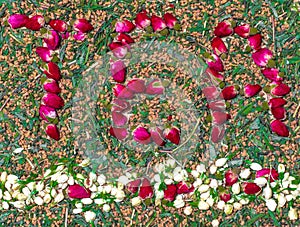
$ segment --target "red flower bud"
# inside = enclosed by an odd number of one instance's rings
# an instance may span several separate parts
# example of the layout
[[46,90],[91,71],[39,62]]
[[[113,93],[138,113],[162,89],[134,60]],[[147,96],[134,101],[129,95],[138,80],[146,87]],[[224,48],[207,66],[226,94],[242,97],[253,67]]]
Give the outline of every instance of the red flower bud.
[[53,62],[49,62],[43,72],[45,73],[47,77],[53,79],[57,81],[61,79],[60,70],[58,66],[54,63]]
[[146,178],[145,177],[142,181],[142,183],[140,187],[139,194],[138,194],[141,199],[145,199],[150,198],[153,196],[153,190],[150,184],[150,181]]
[[90,190],[78,184],[72,184],[74,185],[69,185],[68,190],[68,196],[71,198],[81,199],[84,198],[90,198],[91,194]]
[[267,68],[260,71],[262,72],[262,73],[266,78],[272,80],[270,81],[274,81],[278,82],[283,80],[283,78],[279,76],[279,70],[275,68]]
[[232,170],[228,170],[227,172],[226,170],[225,177],[225,185],[227,186],[231,186],[238,181],[238,174],[237,174],[233,171]]
[[126,138],[128,134],[128,132],[126,128],[122,128],[110,127],[110,130],[109,131],[112,136],[120,140],[122,140]]
[[262,40],[262,36],[259,34],[255,34],[257,35],[250,36],[248,39],[249,46],[253,49],[256,50],[260,49]]
[[189,193],[195,190],[194,189],[193,185],[192,185],[189,187],[186,182],[180,181],[182,182],[180,182],[176,185],[177,189],[177,194],[182,194]]
[[28,19],[27,23],[25,24],[26,28],[30,29],[31,30],[36,31],[43,27],[45,23],[44,17],[40,15],[36,15]]
[[22,14],[13,14],[9,16],[8,21],[8,22],[13,29],[20,28],[24,26],[25,26],[29,19],[30,18],[26,15]]
[[43,86],[44,90],[48,92],[57,94],[61,92],[61,90],[58,84],[55,80],[51,79],[48,78],[48,80],[47,78],[43,84]]
[[262,48],[260,49],[254,53],[252,55],[253,60],[258,66],[262,67],[266,66],[268,62],[272,57],[272,51],[268,50],[270,49],[264,48]]
[[129,80],[127,84],[128,89],[133,92],[136,93],[142,93],[146,90],[145,81],[142,79],[135,78],[130,80]]
[[268,102],[270,108],[275,108],[280,107],[286,104],[288,102],[282,98],[272,98],[271,100],[270,98],[269,104]]
[[128,45],[134,43],[134,41],[129,35],[122,33],[120,33],[117,38],[117,40],[123,44],[124,45]]
[[49,48],[45,47],[37,47],[36,50],[36,52],[41,58],[44,62],[50,62],[52,58],[51,53],[52,55],[52,51]]
[[211,138],[211,139],[213,143],[217,143],[221,141],[224,137],[225,132],[225,128],[222,126],[220,126],[214,125],[212,129]]
[[166,143],[165,142],[163,135],[163,131],[158,127],[154,127],[156,128],[151,128],[150,130],[151,138],[158,146],[162,146]]
[[40,105],[39,112],[40,117],[47,122],[52,122],[53,120],[57,119],[57,114],[55,109],[54,108],[43,105]]
[[220,199],[225,202],[228,202],[231,198],[231,194],[230,193],[222,192],[220,195]]
[[226,108],[225,101],[223,100],[219,100],[217,101],[209,102],[208,104],[208,108],[214,111],[221,111],[221,112],[225,110]]
[[224,71],[224,67],[222,62],[220,58],[217,55],[213,54],[212,53],[212,57],[215,59],[213,60],[209,58],[206,59],[206,61],[209,67],[210,68],[218,72],[222,72]]
[[126,186],[126,187],[128,190],[129,191],[132,193],[136,193],[137,192],[139,187],[141,183],[141,179],[136,179],[136,180],[129,182]]
[[209,100],[213,100],[219,97],[220,93],[219,92],[215,86],[208,86],[210,87],[206,87],[202,89],[202,91],[207,99]]
[[171,29],[173,29],[175,25],[177,22],[177,21],[176,17],[169,13],[165,13],[167,14],[164,14],[164,19],[167,26],[168,27]]
[[86,19],[79,19],[75,20],[75,21],[73,25],[74,30],[79,32],[79,31],[83,33],[85,33],[90,31],[94,28],[93,27]]
[[64,32],[66,33],[62,33],[61,36],[63,39],[68,39],[70,35],[70,33],[68,32]]
[[270,182],[272,182],[279,179],[279,175],[277,171],[273,168],[264,168],[260,170],[259,169],[256,173],[256,177],[255,175],[256,178],[263,177],[267,177],[265,178],[270,179]]
[[117,111],[121,112],[125,111],[129,111],[131,108],[130,104],[126,101],[121,99],[114,99],[113,102],[112,111]]
[[51,30],[50,32],[46,33],[44,37],[44,41],[46,44],[48,48],[48,49],[52,50],[56,50],[58,47],[60,43],[60,38],[58,34],[55,30]]
[[278,96],[283,96],[289,93],[290,91],[290,87],[288,85],[281,83],[279,84],[275,87],[272,89],[271,90],[271,94]]
[[146,90],[146,94],[153,95],[159,95],[164,93],[164,89],[165,89],[163,85],[162,86],[162,82],[158,79],[154,79],[153,81],[148,84]]
[[63,99],[56,94],[51,93],[47,93],[43,96],[42,100],[42,104],[43,104],[50,107],[57,109],[62,108],[64,106],[64,102]]
[[216,124],[220,125],[224,123],[229,119],[230,119],[230,115],[227,114],[223,112],[215,111],[212,113],[213,123]]
[[128,33],[132,31],[135,27],[135,25],[131,22],[128,20],[123,20],[125,21],[120,21],[116,23],[115,28],[116,32],[121,33]]
[[247,84],[244,89],[245,96],[248,97],[252,97],[254,96],[262,90],[262,87],[261,86],[257,84],[253,85],[251,84]]
[[242,187],[243,187],[244,194],[245,193],[250,195],[258,193],[261,191],[261,188],[256,184],[252,182],[247,182],[245,183],[244,183]]
[[221,38],[217,37],[215,37],[211,42],[211,44],[214,54],[218,55],[218,56],[222,54],[223,53],[227,53],[228,50],[225,44]]
[[168,128],[164,130],[164,134],[165,138],[174,144],[179,145],[180,141],[180,130],[176,127],[174,127],[170,129]]
[[175,198],[177,194],[177,187],[173,184],[169,185],[167,185],[167,187],[164,191],[164,199],[170,201],[174,201]]
[[149,17],[148,17],[146,12],[144,11],[142,12],[141,12],[136,15],[135,22],[137,26],[138,27],[142,29],[143,29],[151,25],[151,21]]
[[233,30],[230,22],[226,21],[222,21],[224,22],[220,22],[217,26],[214,31],[214,34],[219,37],[224,37],[232,34],[233,32]]
[[108,45],[108,46],[113,53],[115,57],[120,58],[124,58],[126,55],[128,51],[127,47],[125,46],[120,42],[113,42]]
[[62,20],[54,19],[56,20],[50,20],[49,24],[51,28],[52,28],[57,31],[62,33],[66,31],[67,30],[67,26],[66,22],[65,22]]
[[152,15],[151,19],[152,27],[154,31],[154,32],[158,32],[166,28],[167,26],[165,22],[162,18],[158,17],[159,16]]
[[225,87],[222,91],[221,98],[225,98],[223,99],[228,100],[235,98],[237,96],[238,92],[235,87],[236,86],[227,86],[229,87]]
[[60,134],[58,129],[56,125],[54,124],[48,124],[45,129],[46,134],[51,138],[57,141],[60,139]]
[[213,69],[209,68],[207,68],[206,71],[207,75],[208,73],[212,80],[213,79],[214,79],[218,81],[222,81],[224,80],[224,76],[222,75],[218,72]]
[[142,144],[147,144],[151,143],[151,135],[146,128],[142,127],[137,127],[133,132],[133,136],[134,140]]
[[286,125],[279,120],[273,120],[270,125],[272,131],[276,133],[278,135],[284,137],[288,137],[289,135],[289,131]]
[[275,119],[284,119],[285,117],[286,112],[284,107],[280,106],[282,107],[271,108],[271,111]]
[[248,24],[243,24],[245,25],[241,25],[234,28],[234,32],[238,35],[243,38],[247,38],[249,36],[250,32],[250,25]]
[[77,33],[73,35],[73,38],[78,41],[83,41],[84,40],[86,36],[85,33],[84,33],[80,31],[77,32]]
[[128,88],[121,84],[116,84],[114,88],[113,89],[114,94],[117,98],[126,99],[131,99],[135,96],[134,95]]
[[118,127],[126,125],[128,121],[128,117],[121,113],[116,111],[112,111],[112,118],[114,125]]
[[123,61],[121,60],[116,60],[118,61],[113,62],[110,67],[110,69],[112,76],[115,81],[119,83],[123,83],[125,81],[126,73],[126,67]]

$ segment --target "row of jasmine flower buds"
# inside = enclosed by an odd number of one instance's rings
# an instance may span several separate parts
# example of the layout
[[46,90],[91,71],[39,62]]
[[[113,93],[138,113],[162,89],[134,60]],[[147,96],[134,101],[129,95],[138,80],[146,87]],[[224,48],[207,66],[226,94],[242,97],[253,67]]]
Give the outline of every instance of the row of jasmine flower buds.
[[[283,83],[283,76],[278,69],[274,67],[275,63],[272,57],[272,53],[268,48],[261,47],[262,37],[258,32],[256,28],[251,28],[249,24],[245,24],[238,26],[234,22],[224,21],[218,24],[214,31],[215,37],[212,39],[211,44],[213,50],[213,54],[205,54],[206,61],[209,67],[207,71],[211,78],[220,82],[224,80],[224,76],[220,73],[224,71],[222,59],[223,56],[229,52],[223,38],[235,33],[239,36],[248,40],[248,45],[245,50],[249,51],[252,50],[256,51],[252,54],[252,58],[256,65],[261,66],[261,73],[268,79],[272,81],[271,86],[264,87],[264,92],[268,95],[268,104],[272,114],[275,119],[270,123],[271,130],[280,136],[287,137],[289,134],[288,128],[281,120],[285,118],[285,110],[283,107],[286,103],[285,99],[275,96],[284,96],[290,92],[289,86]],[[219,93],[215,87],[208,87],[204,92],[207,98],[213,102],[209,103],[209,108],[213,111],[212,116],[214,120],[215,124],[212,131],[212,141],[216,143],[223,139],[224,133],[224,127],[221,125],[230,117],[223,112],[226,110],[225,102],[220,101],[221,99],[228,100],[235,98],[239,92],[238,86],[227,86]],[[257,84],[246,84],[242,93],[247,97],[252,97],[260,92],[262,89],[261,85]]]
[[[113,101],[112,116],[113,125],[110,129],[110,134],[120,140],[125,139],[129,133],[125,126],[128,122],[130,114],[131,106],[126,100],[133,99],[136,94],[159,95],[164,93],[165,89],[161,80],[155,79],[146,84],[144,80],[138,78],[134,78],[128,81],[126,85],[120,84],[125,82],[126,78],[126,66],[122,59],[126,57],[130,57],[130,45],[136,41],[129,35],[136,27],[142,31],[144,30],[148,32],[159,32],[163,35],[168,35],[168,28],[178,30],[180,26],[176,18],[172,14],[168,13],[164,14],[164,19],[161,18],[154,15],[150,18],[148,16],[146,11],[143,11],[138,13],[135,19],[135,24],[128,20],[118,21],[115,25],[115,32],[119,33],[115,37],[115,41],[111,42],[108,46],[118,60],[111,59],[110,72],[111,70],[112,77],[117,83],[113,89],[115,98]],[[163,146],[165,143],[165,139],[177,145],[180,143],[180,130],[176,127],[167,128],[164,131],[160,128],[156,126],[149,129],[139,126],[132,132],[134,140],[142,144],[148,144],[153,141],[159,146]]]
[[[58,56],[59,52],[59,48],[62,39],[68,39],[70,30],[68,27],[69,26],[65,21],[56,19],[52,20],[47,20],[49,27],[45,27],[45,18],[40,15],[36,15],[29,18],[27,15],[21,14],[13,14],[8,18],[8,22],[13,29],[24,27],[34,31],[38,31],[40,30],[44,37],[44,43],[43,47],[37,47],[36,52],[44,63],[42,69],[47,78],[42,78],[43,89],[47,92],[42,98],[41,104],[39,110],[39,114],[42,120],[46,121],[45,132],[49,137],[55,140],[60,140],[60,133],[57,125],[59,121],[56,110],[62,108],[64,105],[64,100],[59,95],[61,89],[58,83],[61,78],[60,70],[57,64],[59,60]],[[76,19],[73,24],[73,29],[77,32],[73,35],[74,39],[82,41],[85,37],[85,33],[93,29],[92,25],[85,19]]]
[[[54,205],[66,199],[75,200],[73,214],[83,213],[87,221],[92,221],[96,218],[96,214],[90,210],[92,204],[102,208],[104,212],[110,212],[112,202],[121,202],[129,198],[133,206],[138,206],[142,204],[148,205],[153,202],[157,206],[165,205],[177,208],[184,208],[184,213],[189,216],[195,209],[206,210],[216,208],[222,210],[228,215],[240,209],[254,199],[258,199],[264,201],[269,210],[274,211],[288,205],[290,209],[288,215],[291,220],[298,220],[297,210],[293,206],[293,201],[298,201],[300,196],[300,186],[299,179],[286,172],[284,165],[279,164],[277,170],[273,168],[263,168],[259,163],[252,163],[244,168],[230,168],[227,162],[227,158],[219,158],[208,167],[200,163],[196,168],[188,171],[182,167],[177,165],[175,160],[169,159],[162,163],[155,164],[155,175],[151,178],[138,176],[134,173],[128,173],[118,178],[117,182],[108,181],[103,174],[96,174],[92,172],[85,174],[78,173],[74,175],[70,174],[70,169],[61,162],[47,169],[42,177],[38,179],[28,179],[23,181],[17,176],[3,171],[0,176],[0,197],[2,209],[6,210],[11,208],[24,209],[36,205],[40,206],[50,204]],[[87,158],[79,166],[86,167],[91,163]]]

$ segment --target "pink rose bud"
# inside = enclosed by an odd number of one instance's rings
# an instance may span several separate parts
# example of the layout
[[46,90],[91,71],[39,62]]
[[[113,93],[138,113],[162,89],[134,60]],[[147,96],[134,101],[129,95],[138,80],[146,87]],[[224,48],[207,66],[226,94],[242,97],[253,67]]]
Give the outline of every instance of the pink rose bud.
[[56,50],[58,47],[60,43],[60,38],[58,34],[55,30],[51,30],[51,31],[46,33],[44,37],[44,41],[46,44],[48,48],[48,49],[52,50]]
[[42,100],[42,104],[43,104],[50,107],[57,109],[62,108],[64,106],[64,102],[62,98],[56,94],[51,93],[47,93],[43,96]]
[[268,79],[272,81],[274,81],[278,82],[283,80],[283,78],[279,76],[279,70],[275,68],[266,68],[262,70],[261,69],[262,74]]
[[182,194],[189,193],[194,191],[194,188],[192,184],[190,187],[189,187],[186,182],[180,181],[182,182],[180,182],[176,185],[177,189],[177,194]]
[[222,192],[220,195],[220,199],[225,202],[228,202],[231,198],[231,194],[230,193]]
[[164,89],[165,89],[163,85],[162,84],[161,80],[157,79],[155,79],[149,83],[146,88],[146,94],[153,95],[159,95],[164,93]]
[[235,87],[236,86],[227,86],[229,87],[225,87],[222,91],[221,97],[225,99],[225,100],[229,100],[235,98],[237,96],[238,92]]
[[262,40],[262,36],[260,34],[256,34],[254,35],[249,37],[248,40],[249,45],[252,49],[256,50],[260,49]]
[[73,25],[74,30],[79,32],[86,33],[92,30],[93,30],[93,26],[87,21],[89,20],[83,19],[79,19],[75,20],[75,21]]
[[141,12],[136,15],[135,22],[137,26],[138,27],[142,29],[143,29],[151,25],[151,21],[149,17],[148,17],[146,12],[144,11]]
[[53,80],[55,79],[49,79],[49,78],[45,80],[43,84],[43,86],[44,90],[48,92],[57,94],[61,92],[61,90],[57,82],[58,81]]
[[163,131],[158,127],[154,127],[156,128],[152,128],[150,129],[151,139],[159,146],[164,146],[165,142],[163,135]]
[[135,25],[131,22],[128,20],[122,20],[124,21],[120,21],[115,24],[115,28],[116,32],[121,33],[128,33],[132,31],[135,27]]
[[126,101],[121,99],[115,99],[111,102],[113,103],[112,110],[113,111],[120,111],[118,112],[122,111],[120,112],[125,111],[129,111],[131,108],[130,104]]
[[141,199],[145,199],[153,197],[153,189],[150,184],[150,181],[146,178],[145,177],[142,181],[142,183],[140,187],[139,193],[138,194]]
[[114,125],[118,127],[126,125],[128,121],[128,117],[122,113],[116,111],[112,111],[112,118]]
[[268,50],[270,49],[264,48],[262,48],[260,49],[254,53],[252,55],[253,60],[257,66],[263,67],[267,65],[269,60],[272,58],[272,51]]
[[58,65],[52,62],[49,62],[46,66],[46,67],[43,72],[45,73],[47,77],[55,80],[58,81],[61,79],[60,70],[58,66],[56,66]]
[[58,129],[56,125],[54,124],[48,124],[45,129],[46,134],[51,138],[57,141],[60,139],[60,134]]
[[109,131],[112,136],[120,140],[122,140],[126,138],[128,134],[128,132],[126,128],[122,128],[110,127]]
[[121,84],[116,84],[114,88],[113,89],[114,94],[117,98],[126,99],[131,99],[135,96],[134,95],[128,88]]
[[134,93],[142,93],[146,90],[145,81],[142,79],[135,78],[130,80],[129,80],[127,84],[128,89]]
[[215,111],[212,113],[213,123],[216,124],[220,125],[224,123],[229,119],[230,119],[230,115],[227,114],[227,113],[216,111]]
[[39,112],[40,117],[47,122],[53,122],[58,117],[55,109],[54,108],[43,105],[40,105]]
[[209,102],[208,104],[208,108],[214,111],[221,111],[221,112],[225,110],[226,109],[226,105],[224,100],[219,100],[217,101]]
[[40,15],[36,15],[28,19],[27,23],[25,24],[26,28],[30,29],[31,30],[36,31],[43,27],[45,23],[44,17]]
[[136,180],[129,182],[126,186],[127,190],[132,193],[136,193],[138,190],[141,183],[141,179],[136,179]]
[[108,46],[113,53],[115,57],[120,58],[124,58],[126,55],[128,51],[128,48],[125,46],[120,42],[113,42],[108,45]]
[[288,102],[282,98],[272,98],[271,100],[270,98],[269,104],[268,102],[270,108],[275,108],[283,106]]
[[133,132],[133,136],[134,140],[142,144],[147,144],[151,143],[151,135],[146,128],[142,127],[137,127]]
[[219,97],[220,93],[219,92],[215,86],[208,86],[210,87],[206,87],[202,89],[202,91],[204,94],[206,98],[206,99],[211,100],[213,100]]
[[68,190],[68,195],[69,197],[74,199],[74,198],[78,199],[89,198],[91,197],[91,191],[88,189],[78,184],[72,184],[74,185],[69,185]]
[[214,32],[215,35],[221,38],[222,37],[224,37],[232,34],[233,32],[233,30],[230,22],[228,21],[222,21],[224,22],[220,22],[215,29]]
[[238,174],[231,170],[229,170],[225,172],[225,186],[231,186],[238,181]]
[[212,53],[212,57],[215,59],[213,60],[209,58],[206,59],[206,61],[209,67],[210,68],[218,72],[222,72],[224,71],[224,67],[222,62],[220,58],[217,55],[213,54]]
[[63,39],[68,39],[70,35],[70,33],[68,32],[64,32],[66,33],[62,33],[61,36]]
[[44,62],[50,62],[52,58],[51,53],[52,55],[52,51],[49,48],[45,47],[37,47],[36,50],[36,52],[41,58]]
[[208,73],[212,80],[213,79],[214,79],[218,81],[222,81],[224,80],[224,76],[222,75],[218,72],[213,69],[209,68],[207,68],[206,71],[207,75]]
[[288,137],[289,135],[289,131],[286,125],[279,120],[275,119],[277,120],[273,120],[270,125],[272,131],[276,133],[278,135],[282,137]]
[[83,41],[84,40],[86,36],[85,33],[84,33],[80,31],[77,32],[77,33],[73,35],[73,38],[78,41]]
[[214,54],[218,55],[218,56],[222,54],[223,53],[227,53],[228,50],[225,44],[221,38],[217,37],[215,37],[211,42],[211,44]]
[[161,18],[155,15],[152,15],[151,19],[152,27],[154,31],[154,32],[158,32],[161,31],[167,27],[167,26],[164,20]]
[[247,84],[244,89],[245,96],[248,97],[252,97],[259,93],[262,89],[262,87],[261,86],[257,84],[253,85],[251,84]]
[[289,93],[290,91],[290,87],[288,85],[281,83],[279,84],[275,87],[272,89],[271,90],[271,94],[278,96],[283,96]]
[[176,17],[169,13],[165,13],[167,14],[164,14],[164,19],[166,24],[168,28],[173,29],[178,20],[177,21]]
[[252,195],[260,192],[261,190],[261,188],[256,184],[252,182],[246,182],[242,185],[244,193],[249,194],[247,195]]
[[13,29],[20,28],[24,26],[25,26],[29,19],[30,18],[26,15],[22,14],[13,14],[9,16],[8,21],[8,22]]
[[177,187],[173,184],[169,185],[167,185],[167,187],[164,191],[164,199],[168,201],[174,201],[175,198],[177,194]]
[[211,138],[211,139],[213,143],[217,143],[221,141],[224,137],[225,132],[225,128],[222,126],[220,126],[214,125],[212,129]]
[[124,45],[128,45],[134,43],[134,39],[130,37],[130,36],[124,33],[120,33],[117,38],[117,40],[123,44]]
[[174,144],[179,145],[180,141],[180,130],[176,127],[174,127],[170,129],[168,128],[164,130],[164,137],[168,140]]
[[265,178],[270,179],[270,182],[272,182],[279,179],[279,175],[277,171],[273,168],[264,168],[260,170],[259,169],[256,173],[256,177],[255,175],[256,178],[263,177],[267,177]]
[[271,108],[271,112],[275,119],[284,119],[285,117],[286,112],[284,107],[280,106],[282,107]]
[[241,25],[234,28],[234,32],[238,35],[243,38],[245,38],[249,37],[250,33],[250,25],[248,24],[243,24],[245,25]]
[[56,19],[52,20],[50,20],[49,24],[51,28],[52,28],[57,31],[62,33],[66,31],[67,29],[67,23],[62,20]]
[[113,62],[110,67],[110,69],[112,76],[115,81],[119,83],[123,83],[125,81],[126,73],[126,67],[123,61],[121,60],[116,60],[118,61]]

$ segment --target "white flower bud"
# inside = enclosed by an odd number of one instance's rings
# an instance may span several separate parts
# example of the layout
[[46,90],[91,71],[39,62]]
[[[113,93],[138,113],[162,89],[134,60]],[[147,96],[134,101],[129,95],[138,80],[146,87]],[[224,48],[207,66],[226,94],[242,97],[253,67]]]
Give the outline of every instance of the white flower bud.
[[273,199],[270,199],[266,200],[266,206],[267,206],[269,210],[274,211],[276,210],[277,204],[275,200]]
[[85,159],[79,164],[79,166],[84,167],[85,167],[89,166],[91,162],[89,158]]
[[243,205],[245,205],[249,203],[249,199],[245,198],[244,198],[240,200],[240,203]]
[[297,220],[298,218],[298,214],[296,209],[291,207],[288,213],[288,216],[290,220]]
[[78,214],[82,212],[82,209],[80,208],[77,208],[73,209],[72,213],[74,214]]
[[235,210],[239,210],[242,209],[242,204],[238,202],[234,202],[233,205],[233,206]]
[[84,214],[84,215],[86,222],[90,222],[94,220],[96,217],[96,213],[91,211],[86,211]]
[[226,215],[230,215],[233,211],[233,205],[229,204],[226,204],[224,208],[224,211]]
[[127,178],[129,177],[122,175],[124,176],[120,176],[118,179],[118,182],[123,183],[121,184],[126,185],[131,181]]
[[20,147],[21,148],[17,148],[12,152],[16,154],[17,154],[21,153],[24,149]]
[[209,190],[209,185],[204,184],[202,185],[198,188],[198,191],[201,193],[205,192]]
[[156,198],[159,199],[163,199],[164,197],[164,191],[160,190],[156,190],[155,193]]
[[166,166],[168,166],[172,168],[174,168],[176,165],[176,161],[173,159],[168,159],[166,162]]
[[282,180],[283,181],[287,181],[289,177],[290,176],[288,172],[286,172],[285,174],[284,172],[284,176]]
[[184,180],[184,175],[181,173],[177,173],[179,174],[174,174],[174,181],[179,182]]
[[51,198],[50,194],[45,194],[44,199],[43,197],[44,203],[48,204],[49,202],[50,204]]
[[69,177],[67,176],[69,175],[63,174],[59,176],[57,180],[57,182],[62,184],[68,181]]
[[137,196],[137,197],[132,198],[131,200],[132,206],[136,206],[140,205],[142,201],[141,201],[140,197]]
[[215,219],[211,222],[212,226],[213,227],[218,227],[219,225],[219,221],[216,219]]
[[20,188],[20,184],[18,183],[14,183],[11,188],[13,189],[11,190],[18,190]]
[[83,204],[81,202],[77,202],[76,204],[75,202],[75,207],[78,208],[83,208]]
[[44,183],[41,181],[39,181],[36,185],[36,190],[38,191],[42,191],[44,188]]
[[12,185],[11,183],[7,181],[7,183],[6,181],[4,187],[9,191],[13,190],[11,189]]
[[198,171],[194,170],[193,171],[192,169],[191,174],[194,178],[198,178],[200,174]]
[[268,184],[263,190],[263,193],[262,193],[265,198],[266,199],[270,199],[272,196],[272,190]]
[[21,209],[25,207],[25,201],[17,201],[13,202],[10,202],[10,204],[11,204],[16,208]]
[[125,197],[125,192],[122,190],[117,190],[117,192],[115,196],[116,198],[116,202],[118,202],[122,201]]
[[215,162],[215,164],[217,167],[221,167],[225,165],[227,161],[227,158],[219,158],[221,159],[217,159]]
[[180,197],[178,200],[177,197],[174,201],[174,203],[173,203],[175,208],[179,208],[177,209],[184,207],[185,203],[183,199]]
[[94,203],[100,205],[107,203],[106,202],[104,199],[100,198],[96,199],[94,199]]
[[277,183],[276,181],[270,183],[271,188],[272,188],[276,187]]
[[241,171],[239,175],[242,179],[246,179],[249,178],[250,174],[251,175],[250,169],[245,169],[241,170]]
[[201,199],[205,201],[206,200],[209,198],[210,194],[210,192],[208,191],[206,192],[201,194],[200,197]]
[[57,195],[57,191],[53,188],[52,188],[50,193],[53,198]]
[[43,205],[44,202],[42,198],[40,197],[35,197],[34,199],[34,203],[38,205]]
[[9,201],[12,199],[11,194],[7,191],[6,190],[3,194],[3,199]]
[[85,198],[81,199],[81,202],[84,204],[89,205],[87,204],[92,204],[93,202],[94,201],[90,198]]
[[107,212],[111,211],[109,210],[111,209],[109,204],[104,204],[103,207],[103,211]]
[[7,178],[7,174],[8,175],[6,171],[5,171],[1,173],[0,180],[1,182],[5,182]]
[[279,207],[283,207],[286,203],[286,199],[284,195],[285,194],[280,193],[277,199],[278,199],[278,205]]
[[23,201],[27,199],[27,196],[22,193],[18,193],[16,197],[17,200]]
[[217,206],[218,209],[223,210],[225,206],[225,202],[223,200],[219,200],[221,201],[218,201]]
[[278,171],[278,173],[284,173],[285,171],[285,165],[281,164],[279,164],[277,169]]
[[216,189],[218,186],[218,181],[215,179],[211,179],[209,186],[214,189]]
[[44,173],[44,178],[48,178],[50,176],[52,171],[50,169],[46,169],[46,171]]
[[64,198],[64,196],[62,192],[61,192],[57,194],[54,199],[54,202],[57,203],[61,202]]
[[288,188],[289,186],[289,181],[282,181],[282,188]]
[[187,206],[186,208],[185,206],[184,213],[186,215],[190,215],[191,214],[193,210],[191,206]]
[[1,200],[3,196],[3,192],[1,188],[0,190],[0,200]]
[[291,194],[287,195],[286,194],[286,199],[288,202],[297,198]]
[[211,174],[215,174],[217,170],[217,166],[213,165],[211,165],[209,169],[210,173]]
[[8,210],[9,208],[9,203],[5,201],[2,202],[2,207],[4,210]]
[[85,178],[82,174],[78,173],[77,172],[76,177],[77,179],[81,179],[84,180]]
[[214,202],[214,200],[211,195],[210,196],[206,201],[209,205],[209,206],[213,206]]
[[163,163],[159,163],[154,166],[156,167],[154,167],[156,172],[159,173],[163,172],[165,169],[165,167]]
[[262,169],[262,166],[260,164],[256,163],[251,163],[250,168],[251,169],[255,171],[258,171]]
[[255,183],[259,186],[262,187],[264,187],[268,181],[267,180],[267,179],[263,177],[259,177],[255,179],[254,182]]
[[69,176],[69,178],[67,182],[68,185],[74,185],[75,182],[73,176]]
[[195,182],[193,184],[194,188],[198,188],[202,183],[202,180],[199,178],[197,178]]
[[202,210],[208,210],[209,208],[209,204],[206,202],[202,200],[200,200],[198,206],[199,209]]
[[206,166],[202,163],[198,165],[197,166],[196,168],[197,172],[201,173],[205,173],[206,171]]
[[239,194],[240,192],[240,186],[239,182],[237,182],[233,184],[231,189],[234,195],[235,194]]
[[106,177],[102,174],[101,174],[97,177],[97,181],[101,187],[103,185],[106,183]]
[[173,180],[168,178],[169,179],[165,179],[164,182],[166,185],[169,185],[173,183],[174,181]]
[[57,172],[51,176],[51,181],[58,181],[59,177],[60,179],[61,173],[62,172]]
[[8,183],[13,184],[17,182],[18,178],[16,175],[11,174],[9,175],[8,175],[6,180],[8,181],[6,182],[10,182]]

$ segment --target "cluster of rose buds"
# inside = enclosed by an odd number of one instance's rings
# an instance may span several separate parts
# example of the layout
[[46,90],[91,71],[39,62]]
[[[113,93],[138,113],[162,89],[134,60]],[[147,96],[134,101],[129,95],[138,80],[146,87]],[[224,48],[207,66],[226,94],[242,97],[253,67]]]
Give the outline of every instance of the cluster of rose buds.
[[[126,66],[122,58],[129,57],[130,45],[136,41],[128,34],[136,28],[150,32],[159,32],[163,35],[168,35],[168,29],[179,30],[180,26],[177,19],[172,14],[168,13],[164,14],[163,19],[157,16],[153,15],[149,17],[146,11],[142,11],[136,15],[135,24],[127,19],[115,23],[115,32],[118,33],[114,41],[109,44],[108,46],[117,60],[111,59],[110,66],[110,70],[113,80],[117,83],[113,89],[115,99],[113,100],[112,115],[112,119],[113,125],[110,129],[110,134],[120,140],[125,139],[129,133],[125,126],[127,125],[129,119],[131,108],[130,104],[127,101],[133,98],[136,94],[157,95],[163,94],[165,89],[160,79],[155,79],[146,84],[143,79],[135,78],[129,80],[125,85],[126,75]],[[180,131],[177,127],[173,127],[163,130],[158,127],[153,127],[149,129],[139,126],[132,132],[135,141],[142,144],[147,144],[154,142],[159,146],[163,146],[167,140],[177,145],[180,143]]]
[[[57,126],[58,122],[58,116],[56,110],[62,108],[64,105],[64,100],[59,95],[61,89],[58,83],[61,78],[60,70],[57,64],[58,59],[57,54],[62,39],[68,39],[69,35],[68,25],[64,20],[55,19],[45,22],[44,16],[36,15],[29,18],[27,15],[21,14],[13,14],[8,18],[8,22],[13,29],[24,27],[34,31],[38,31],[42,28],[46,29],[42,31],[43,35],[44,46],[36,48],[36,52],[44,63],[43,64],[43,71],[46,77],[42,79],[43,88],[46,93],[42,98],[39,110],[39,114],[42,120],[46,121],[45,132],[49,137],[55,140],[60,140],[60,133]],[[85,19],[76,19],[73,24],[73,29],[77,32],[72,36],[77,40],[84,40],[85,36],[85,33],[93,29],[92,25]]]
[[[249,24],[245,24],[237,26],[235,24],[228,21],[223,21],[218,24],[214,31],[215,36],[212,40],[211,43],[213,54],[205,54],[206,61],[208,65],[207,73],[210,77],[212,79],[219,82],[225,80],[221,73],[225,70],[220,55],[229,53],[227,47],[222,38],[231,35],[235,33],[239,36],[248,40],[248,48],[255,51],[252,55],[253,62],[261,68],[262,74],[268,79],[272,81],[270,89],[264,89],[264,92],[269,93],[270,100],[269,105],[272,114],[275,119],[271,123],[271,130],[281,137],[289,137],[289,132],[287,127],[281,120],[285,118],[285,110],[283,106],[286,102],[286,101],[280,97],[288,94],[290,90],[289,86],[281,82],[283,79],[281,74],[278,69],[273,67],[274,63],[272,53],[268,48],[261,47],[262,37],[255,28],[251,28]],[[225,102],[220,101],[223,99],[228,100],[235,98],[239,92],[239,88],[236,86],[227,86],[219,93],[217,89],[213,87],[207,87],[203,91],[208,100],[213,102],[208,104],[210,109],[212,110],[212,115],[215,124],[213,126],[211,138],[214,143],[221,141],[224,135],[224,126],[222,125],[229,117],[224,113],[225,107]],[[246,97],[252,97],[259,93],[263,88],[258,84],[246,84],[243,92]]]

